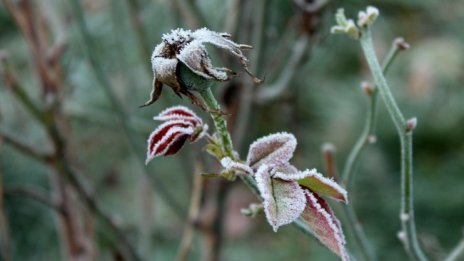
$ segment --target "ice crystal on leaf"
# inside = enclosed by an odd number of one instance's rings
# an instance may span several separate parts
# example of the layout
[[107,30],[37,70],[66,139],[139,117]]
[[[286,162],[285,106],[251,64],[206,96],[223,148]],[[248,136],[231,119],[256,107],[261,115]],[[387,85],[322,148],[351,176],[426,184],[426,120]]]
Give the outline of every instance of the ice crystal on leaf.
[[168,156],[177,153],[189,138],[191,143],[198,141],[199,139],[203,137],[208,129],[208,127],[197,115],[187,108],[182,106],[175,106],[165,110],[158,115],[154,117],[154,120],[165,121],[150,134],[148,141],[147,156],[146,163],[147,163],[154,158],[161,155]]
[[283,132],[269,135],[261,138],[252,143],[250,146],[247,158],[247,164],[251,167],[256,170],[259,166],[263,164],[278,165],[282,165],[287,163],[292,157],[297,144],[296,139],[293,134]]
[[227,171],[235,170],[238,171],[248,174],[253,174],[253,170],[247,165],[239,162],[234,161],[229,157],[225,157],[220,160],[221,164],[225,169]]
[[348,203],[347,191],[339,185],[332,179],[324,177],[323,175],[319,173],[314,169],[309,171],[307,170],[303,172],[309,172],[304,178],[298,179],[298,183],[302,186],[311,189],[312,191],[321,195],[330,197],[336,200]]
[[333,180],[325,177],[315,169],[300,171],[289,162],[296,148],[297,142],[295,136],[289,133],[283,132],[263,137],[251,144],[248,152],[246,164],[234,161],[229,158],[223,158],[221,162],[226,171],[231,169],[253,174],[263,202],[263,206],[267,221],[276,232],[280,226],[291,223],[300,217],[306,222],[320,241],[331,250],[345,260],[349,259],[344,247],[345,242],[341,226],[327,203],[321,196],[326,196],[347,203],[347,192]]
[[302,188],[295,181],[287,181],[280,179],[272,178],[271,168],[269,165],[263,164],[259,168],[255,175],[257,185],[263,199],[263,205],[267,220],[276,232],[280,226],[291,223],[300,216],[304,209],[306,204],[305,196]]
[[238,58],[244,70],[254,79],[256,83],[262,82],[248,71],[248,61],[242,50],[250,49],[252,46],[238,44],[231,40],[229,34],[215,32],[205,28],[194,31],[181,29],[176,29],[162,36],[162,42],[156,46],[152,54],[151,59],[152,67],[154,75],[152,90],[149,100],[143,106],[149,105],[155,102],[161,95],[163,84],[167,85],[172,88],[178,96],[185,95],[195,104],[205,109],[203,102],[196,96],[191,91],[201,91],[202,86],[191,86],[178,77],[180,72],[184,66],[194,74],[206,80],[227,81],[237,74],[228,68],[214,67],[204,44],[210,44]]
[[344,260],[349,260],[349,257],[345,249],[345,240],[340,223],[336,217],[328,204],[325,200],[309,190],[305,189],[304,193],[305,193],[307,203],[301,217],[311,228],[318,240]]

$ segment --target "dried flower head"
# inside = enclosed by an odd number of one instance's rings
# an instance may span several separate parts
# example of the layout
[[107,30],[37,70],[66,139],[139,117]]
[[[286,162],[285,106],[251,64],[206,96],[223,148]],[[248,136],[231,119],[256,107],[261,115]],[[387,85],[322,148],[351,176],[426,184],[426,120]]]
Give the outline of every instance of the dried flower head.
[[148,140],[147,157],[146,164],[154,158],[161,155],[165,156],[175,154],[180,150],[187,139],[192,143],[197,141],[205,135],[209,125],[204,124],[201,119],[194,112],[183,106],[175,106],[165,110],[158,115],[154,117],[154,120],[163,121],[165,122],[159,126],[152,132]]
[[202,91],[201,87],[190,84],[179,78],[181,69],[185,67],[204,80],[227,81],[237,74],[228,68],[213,67],[209,55],[204,44],[210,44],[225,51],[230,54],[238,58],[244,69],[254,79],[256,83],[262,82],[251,74],[248,69],[248,61],[242,51],[253,48],[248,45],[238,44],[230,40],[230,35],[226,33],[218,33],[205,28],[194,31],[181,29],[176,29],[167,34],[163,34],[162,42],[155,47],[151,59],[154,76],[152,90],[150,98],[143,106],[149,105],[155,102],[160,96],[164,83],[172,88],[178,96],[184,95],[191,99],[193,103],[205,109],[203,102],[190,91]]

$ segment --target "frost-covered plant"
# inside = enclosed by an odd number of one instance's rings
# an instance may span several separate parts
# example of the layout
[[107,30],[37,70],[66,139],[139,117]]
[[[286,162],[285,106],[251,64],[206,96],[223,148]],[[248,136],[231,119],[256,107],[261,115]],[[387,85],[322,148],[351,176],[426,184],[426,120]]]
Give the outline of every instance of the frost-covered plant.
[[244,69],[257,82],[261,82],[248,71],[248,60],[242,51],[253,48],[250,45],[238,44],[230,40],[230,35],[226,33],[218,33],[205,28],[194,31],[181,29],[176,29],[167,34],[163,34],[162,42],[155,47],[151,59],[154,76],[152,90],[149,100],[142,106],[147,106],[153,103],[159,98],[162,91],[163,83],[172,88],[178,96],[185,95],[195,104],[206,110],[206,107],[201,100],[192,93],[192,91],[201,91],[204,85],[199,85],[184,78],[179,76],[181,70],[180,64],[184,65],[194,73],[205,80],[228,81],[237,74],[230,69],[222,67],[214,67],[204,44],[210,44],[238,58]]
[[260,138],[250,145],[246,163],[235,162],[226,157],[221,160],[221,164],[227,169],[232,168],[253,176],[257,183],[258,188],[263,201],[263,206],[267,220],[276,232],[280,226],[291,223],[301,216],[303,220],[307,222],[317,238],[325,245],[345,260],[348,259],[344,246],[345,242],[344,237],[340,223],[327,203],[321,196],[326,196],[347,203],[347,192],[331,179],[324,177],[314,169],[301,171],[292,165],[289,161],[292,157],[298,141],[292,134],[283,132],[273,134]]
[[[305,223],[304,230],[309,231],[327,247],[344,260],[349,260],[344,244],[345,240],[340,223],[326,201],[320,196],[326,196],[347,203],[347,192],[332,180],[324,177],[314,169],[301,171],[289,163],[297,146],[296,138],[290,133],[275,133],[259,139],[250,146],[246,162],[241,161],[233,149],[232,142],[226,127],[226,122],[222,114],[216,112],[221,110],[210,89],[210,81],[225,81],[236,75],[230,69],[213,67],[204,45],[208,43],[225,50],[238,58],[246,72],[254,78],[256,83],[261,82],[248,71],[246,58],[241,49],[248,49],[252,46],[237,44],[229,39],[230,35],[203,29],[193,31],[178,29],[163,36],[163,42],[155,48],[152,58],[153,70],[155,76],[151,98],[145,105],[149,105],[158,99],[163,84],[170,85],[178,95],[183,94],[190,98],[194,104],[198,105],[210,113],[218,133],[211,135],[207,134],[208,126],[190,110],[182,106],[176,106],[165,110],[153,119],[164,122],[148,138],[147,162],[160,155],[172,155],[179,151],[188,138],[192,143],[204,136],[208,136],[207,151],[218,159],[224,168],[220,176],[232,180],[239,176],[261,199],[266,218],[275,231],[281,226],[298,220]],[[203,99],[202,101],[190,92],[197,91]]]
[[183,106],[174,106],[162,111],[159,115],[154,117],[154,120],[165,122],[154,130],[149,137],[148,141],[147,156],[146,163],[158,156],[163,155],[165,156],[177,153],[182,147],[187,139],[192,143],[197,141],[203,137],[208,129],[208,125],[203,123],[203,122],[194,112]]

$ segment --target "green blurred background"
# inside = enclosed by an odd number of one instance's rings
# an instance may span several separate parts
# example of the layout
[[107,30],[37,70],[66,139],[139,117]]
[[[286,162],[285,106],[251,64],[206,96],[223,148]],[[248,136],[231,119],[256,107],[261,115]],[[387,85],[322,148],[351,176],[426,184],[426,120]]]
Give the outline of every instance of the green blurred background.
[[[414,138],[415,198],[416,220],[419,238],[428,256],[434,260],[442,260],[463,236],[464,212],[464,29],[464,3],[459,0],[330,1],[319,7],[310,1],[258,0],[100,0],[66,1],[50,0],[10,1],[0,2],[0,51],[4,60],[0,82],[0,117],[1,133],[38,151],[52,152],[53,144],[46,132],[11,92],[5,72],[7,68],[39,108],[59,114],[71,165],[100,207],[123,230],[125,235],[145,260],[175,260],[186,223],[194,173],[218,171],[218,166],[203,150],[204,142],[185,146],[179,155],[155,159],[145,168],[145,140],[157,124],[150,119],[167,106],[181,104],[190,107],[206,120],[209,116],[166,88],[156,105],[141,109],[137,107],[148,99],[152,78],[150,56],[153,47],[160,42],[162,34],[178,27],[194,29],[206,26],[212,30],[230,32],[235,41],[256,46],[249,52],[251,70],[267,80],[260,86],[254,86],[244,73],[232,82],[216,84],[215,91],[229,113],[229,124],[236,147],[244,159],[249,144],[258,137],[278,131],[287,131],[295,134],[299,142],[293,162],[297,167],[324,169],[321,145],[329,141],[337,147],[336,166],[341,170],[347,155],[361,132],[367,111],[367,98],[360,88],[360,82],[371,78],[358,43],[343,36],[328,34],[336,8],[344,7],[348,16],[355,17],[358,10],[374,4],[382,13],[374,26],[374,39],[380,60],[386,54],[394,38],[402,35],[412,47],[399,54],[386,78],[406,117],[418,117],[418,125]],[[89,211],[53,164],[27,156],[7,141],[0,148],[0,167],[2,194],[3,235],[9,235],[7,250],[12,260],[64,260],[68,258],[61,219],[55,210],[37,200],[36,194],[58,205],[64,194],[70,197],[68,202],[87,258],[98,260],[114,260],[122,257],[111,248],[112,234]],[[195,229],[189,260],[338,260],[335,255],[291,226],[283,227],[274,234],[262,214],[253,219],[240,215],[240,209],[257,200],[239,181],[232,183],[206,178],[198,217],[190,223],[201,224]],[[406,255],[398,238],[400,197],[400,165],[398,136],[383,105],[380,101],[376,143],[365,150],[356,169],[354,186],[349,195],[379,260],[407,260]],[[32,41],[24,35],[6,7],[7,2],[20,9],[22,4],[29,4],[30,27],[37,29],[42,40]],[[46,69],[55,68],[55,89],[47,89],[37,68],[37,57],[43,57]],[[240,68],[235,61],[211,48],[214,63]],[[283,88],[283,92],[269,100],[260,99],[259,94],[278,85]],[[56,46],[64,48],[52,66],[50,61]],[[356,255],[351,236],[345,228],[349,249]],[[86,33],[79,25],[79,21],[85,23]],[[251,104],[249,114],[245,109],[247,104]],[[65,194],[56,191],[64,186]],[[166,202],[166,196],[177,203]],[[37,43],[49,44],[37,48]]]

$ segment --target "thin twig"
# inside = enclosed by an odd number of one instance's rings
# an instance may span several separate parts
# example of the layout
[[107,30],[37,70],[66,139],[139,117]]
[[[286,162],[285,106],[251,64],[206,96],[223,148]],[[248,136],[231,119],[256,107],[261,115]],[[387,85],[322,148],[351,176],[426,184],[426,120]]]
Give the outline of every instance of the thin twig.
[[224,28],[224,32],[228,32],[232,35],[236,35],[240,18],[242,7],[242,0],[231,0],[227,1],[227,14],[225,18],[225,22],[223,28]]
[[174,0],[174,5],[178,10],[179,14],[180,13],[188,27],[192,28],[198,28],[203,26],[208,27],[207,19],[203,16],[201,12],[193,0]]
[[31,102],[31,100],[27,94],[17,81],[6,82],[16,84],[8,87],[12,90],[16,97],[22,104],[27,103],[25,106],[34,118],[46,129],[49,136],[54,143],[55,147],[55,152],[52,162],[48,162],[48,164],[52,164],[60,173],[64,174],[70,183],[87,206],[117,237],[117,243],[131,260],[140,260],[125,236],[125,235],[103,211],[84,187],[77,177],[77,175],[71,168],[66,155],[65,144],[64,138],[57,127],[52,115],[41,112],[35,104]]
[[0,128],[0,138],[3,138],[4,142],[9,145],[13,147],[22,153],[39,161],[44,162],[48,162],[52,159],[52,155],[50,153],[40,152],[35,149],[31,146],[22,142],[8,134]]
[[256,94],[255,100],[259,103],[267,103],[272,101],[281,96],[289,85],[294,76],[297,71],[297,68],[300,64],[309,47],[309,36],[306,34],[302,34],[296,41],[293,46],[291,55],[286,65],[283,69],[278,78],[274,83],[267,86],[263,86]]
[[61,214],[64,213],[64,210],[58,202],[55,202],[45,191],[41,191],[39,188],[28,185],[23,185],[19,186],[13,186],[5,187],[4,190],[5,195],[10,196],[24,197],[30,199],[39,203]]
[[427,260],[421,248],[417,238],[414,213],[413,198],[413,164],[412,141],[412,135],[414,126],[409,126],[398,106],[383,75],[381,67],[376,56],[372,40],[370,27],[362,30],[360,41],[364,54],[376,84],[379,88],[380,93],[397,130],[399,136],[401,149],[401,188],[402,192],[401,201],[400,219],[402,226],[401,236],[402,242],[411,259],[418,260]]
[[[350,232],[349,234],[354,236],[355,243],[362,255],[364,260],[376,260],[374,253],[370,244],[364,232],[364,230],[354,210],[352,201],[350,204],[342,204],[342,206],[337,205],[337,207],[342,208],[345,215],[349,222],[344,222]],[[322,149],[324,158],[324,165],[328,176],[338,179],[338,173],[336,169],[335,162],[335,147],[331,144],[324,144]]]
[[185,226],[180,245],[177,254],[177,260],[182,261],[187,260],[189,253],[191,249],[195,226],[194,224],[196,223],[199,216],[201,204],[201,197],[203,189],[203,179],[201,175],[200,175],[202,167],[201,169],[198,162],[195,173],[194,171],[192,186],[193,185],[191,194],[190,199],[190,204],[188,221]]
[[3,181],[3,174],[2,157],[1,157],[3,150],[2,151],[3,141],[2,137],[0,137],[0,241],[0,245],[1,253],[0,257],[5,261],[11,261],[10,254],[10,239],[8,222],[7,217],[5,213],[4,199],[5,191]]
[[[140,54],[143,59],[143,60],[147,60],[150,56],[150,49],[148,45],[148,41],[146,33],[143,27],[143,24],[141,20],[140,13],[139,3],[138,0],[126,0],[127,5],[128,3],[129,10],[129,14],[132,27],[134,29],[139,47]],[[148,68],[148,71],[151,72],[149,68],[150,67],[144,66],[144,68]]]
[[[379,91],[377,86],[375,86],[370,93],[367,93],[369,98],[369,106],[363,131],[355,144],[348,155],[343,170],[342,174],[343,182],[347,187],[349,191],[352,183],[355,166],[363,149],[369,144],[369,138],[374,136],[375,124],[377,120],[377,107],[378,95]],[[382,66],[384,75],[387,73],[390,66],[393,62],[399,52],[404,49],[398,43],[402,38],[398,38],[393,41],[390,50],[385,58]]]
[[[252,111],[254,91],[254,83],[250,78],[244,85],[240,95],[239,109],[233,134],[236,145],[239,151],[240,149],[249,123],[249,119]],[[253,3],[255,4],[255,9],[257,13],[253,13],[254,18],[253,27],[254,29],[252,35],[253,36],[252,43],[254,47],[254,50],[250,59],[251,63],[250,68],[253,71],[257,71],[261,60],[263,48],[263,42],[265,25],[267,0],[257,0]]]
[[464,257],[464,237],[458,244],[451,252],[446,258],[445,261],[456,261],[461,260],[463,259],[458,259]]
[[[145,166],[144,161],[139,153],[138,154],[139,143],[133,135],[131,127],[128,122],[128,118],[123,108],[122,104],[117,98],[112,89],[108,79],[105,74],[97,58],[94,47],[95,45],[86,25],[81,5],[78,0],[70,1],[74,17],[77,21],[78,27],[83,39],[82,43],[87,56],[89,58],[90,64],[99,83],[99,86],[103,89],[119,119],[122,128],[125,135],[128,140],[132,152],[135,156],[141,168],[145,175],[150,176],[147,172]],[[160,195],[167,204],[181,220],[185,217],[185,212],[177,201],[166,188],[163,181],[156,175],[153,175],[148,179],[151,180],[156,192]]]

